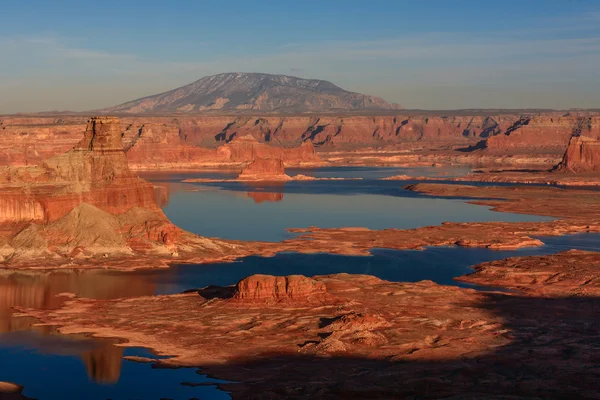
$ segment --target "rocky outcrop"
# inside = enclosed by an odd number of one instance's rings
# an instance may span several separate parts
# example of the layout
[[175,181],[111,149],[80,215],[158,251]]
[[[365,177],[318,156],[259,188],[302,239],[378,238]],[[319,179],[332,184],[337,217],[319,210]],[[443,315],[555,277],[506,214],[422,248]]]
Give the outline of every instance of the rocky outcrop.
[[85,131],[84,138],[69,151],[46,160],[36,167],[22,168],[6,168],[1,171],[0,184],[3,190],[0,196],[1,215],[4,222],[36,221],[44,223],[56,221],[81,203],[88,203],[110,213],[123,213],[135,206],[157,211],[152,184],[140,179],[130,171],[121,141],[120,123],[118,119],[109,117],[90,118]]
[[399,105],[391,104],[380,98],[347,91],[327,81],[310,79],[304,79],[290,76],[255,73],[226,73],[205,77],[191,84],[163,93],[146,97],[102,110],[111,113],[150,113],[163,112],[192,113],[212,111],[240,112],[258,110],[269,112],[318,112],[338,110],[350,111],[361,110],[378,110],[401,109]]
[[[561,296],[536,296],[534,292],[485,292],[451,286],[441,286],[429,281],[410,283],[384,281],[372,276],[340,274],[305,278],[298,285],[289,279],[261,276],[242,281],[237,292],[251,295],[247,300],[232,299],[223,294],[202,296],[194,293],[103,301],[78,298],[68,302],[60,310],[23,310],[26,314],[58,327],[61,332],[94,334],[119,337],[128,345],[145,346],[173,357],[156,361],[167,367],[196,366],[211,376],[228,381],[218,385],[237,399],[306,399],[372,398],[391,399],[420,398],[475,399],[599,398],[598,388],[597,325],[600,301],[593,294],[570,297],[568,291]],[[305,296],[323,284],[328,297],[316,302],[305,301]],[[563,266],[567,275],[572,271],[562,263],[555,270],[558,274]],[[304,288],[299,296],[288,297],[296,288]]]
[[595,140],[595,139],[583,136],[573,136],[570,140],[561,162],[555,167],[554,171],[569,172],[575,172],[579,173],[584,172],[596,172],[600,171],[600,140]]
[[156,204],[154,186],[130,171],[121,140],[120,120],[110,117],[96,117],[89,120],[83,138],[68,152],[53,157],[34,167],[5,168],[0,175],[0,261],[6,264],[25,266],[39,265],[41,257],[46,265],[56,264],[74,266],[79,263],[88,264],[96,262],[134,265],[131,260],[143,260],[149,267],[154,256],[158,265],[174,257],[198,257],[202,254],[224,258],[235,246],[195,236],[180,229],[169,221]]
[[253,181],[286,181],[292,178],[285,173],[284,163],[281,159],[267,158],[257,158],[245,166],[238,177],[238,180]]
[[596,252],[575,250],[570,250],[552,255],[533,257],[516,257],[479,264],[473,267],[476,272],[457,278],[461,281],[484,285],[507,287],[548,297],[569,295],[576,296],[593,296],[598,297],[600,293],[600,253]]
[[305,301],[312,297],[320,297],[326,293],[326,288],[324,284],[301,275],[280,276],[262,275],[253,275],[238,282],[236,286],[233,298],[240,301],[246,301],[251,302],[255,301],[264,302],[275,301],[273,302],[286,301]]

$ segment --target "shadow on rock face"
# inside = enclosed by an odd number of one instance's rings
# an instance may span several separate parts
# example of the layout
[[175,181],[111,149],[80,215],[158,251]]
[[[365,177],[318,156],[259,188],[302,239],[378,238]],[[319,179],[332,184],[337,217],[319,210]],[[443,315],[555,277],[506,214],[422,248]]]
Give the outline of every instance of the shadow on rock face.
[[[394,399],[436,399],[441,398],[464,399],[600,399],[600,299],[595,297],[547,298],[522,297],[493,293],[486,295],[478,306],[500,317],[504,322],[504,334],[511,338],[508,345],[492,346],[484,351],[463,354],[460,358],[450,356],[444,357],[444,341],[439,341],[437,352],[441,357],[435,359],[419,356],[420,349],[411,349],[410,353],[384,359],[370,359],[366,357],[354,357],[342,352],[323,357],[305,354],[291,355],[264,354],[252,359],[242,359],[226,364],[205,366],[210,375],[242,383],[221,385],[225,389],[232,392],[234,398],[255,399],[304,398],[335,399],[345,398]],[[335,319],[321,321],[324,325],[335,323]]]

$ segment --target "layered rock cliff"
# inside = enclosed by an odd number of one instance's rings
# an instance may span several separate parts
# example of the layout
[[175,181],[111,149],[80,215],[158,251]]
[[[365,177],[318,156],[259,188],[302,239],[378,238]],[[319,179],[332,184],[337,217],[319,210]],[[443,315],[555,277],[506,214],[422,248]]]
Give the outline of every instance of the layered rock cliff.
[[570,140],[561,162],[556,166],[555,171],[568,172],[575,172],[579,173],[588,172],[595,172],[600,171],[600,141],[584,136],[573,136]]
[[[392,116],[203,116],[130,116],[122,119],[124,146],[130,166],[136,169],[178,169],[225,165],[238,166],[251,160],[253,156],[283,158],[287,166],[317,164],[311,145],[315,146],[324,159],[334,162],[349,162],[358,156],[357,150],[402,151],[401,163],[412,163],[427,151],[433,155],[424,161],[431,163],[437,156],[454,163],[476,163],[483,159],[513,162],[512,156],[536,158],[549,166],[558,163],[572,134],[600,138],[600,113],[545,113],[540,114],[454,115],[422,115],[400,114]],[[27,165],[37,164],[49,156],[62,153],[77,143],[85,126],[79,116],[52,119],[45,117],[36,118],[6,117],[0,120],[0,164]],[[348,151],[344,158],[337,155],[339,151]]]
[[238,177],[238,180],[253,181],[286,181],[292,179],[285,172],[284,164],[281,159],[271,158],[257,158],[244,167]]
[[[130,171],[121,139],[120,120],[110,117],[96,117],[89,120],[83,138],[70,150],[47,160],[34,167],[6,167],[0,173],[0,261],[9,264],[25,265],[31,263],[38,265],[43,257],[45,265],[83,263],[101,259],[104,264],[110,262],[119,263],[127,259],[154,256],[168,259],[181,256],[194,257],[205,255],[209,257],[225,257],[235,247],[218,241],[197,237],[174,226],[164,215],[155,202],[155,190],[152,184],[139,178]],[[144,265],[151,266],[151,262],[146,258]]]

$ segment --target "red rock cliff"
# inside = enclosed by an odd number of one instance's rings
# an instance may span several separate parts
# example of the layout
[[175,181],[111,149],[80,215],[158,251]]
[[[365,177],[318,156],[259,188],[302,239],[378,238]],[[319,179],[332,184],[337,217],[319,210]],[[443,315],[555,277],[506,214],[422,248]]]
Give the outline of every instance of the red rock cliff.
[[570,140],[562,160],[560,164],[555,169],[555,171],[572,172],[593,172],[600,171],[600,141],[584,136],[573,136]]

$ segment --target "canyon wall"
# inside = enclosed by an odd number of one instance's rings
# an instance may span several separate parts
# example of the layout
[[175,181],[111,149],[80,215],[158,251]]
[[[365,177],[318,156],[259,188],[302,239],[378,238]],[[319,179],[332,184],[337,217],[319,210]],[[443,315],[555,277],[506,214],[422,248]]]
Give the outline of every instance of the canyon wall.
[[555,171],[580,173],[585,172],[595,172],[600,171],[600,140],[595,139],[583,136],[573,136],[570,140],[566,151],[561,162],[555,169]]
[[[582,135],[600,139],[600,113],[568,112],[550,112],[534,114],[460,115],[449,116],[435,115],[342,116],[178,116],[128,116],[121,119],[123,142],[131,168],[148,170],[193,168],[228,165],[237,167],[255,157],[268,158],[282,158],[287,166],[300,166],[318,163],[312,145],[322,154],[363,149],[450,152],[464,158],[467,164],[472,157],[507,155],[545,155],[558,162],[572,135]],[[35,164],[52,155],[61,153],[76,144],[85,128],[84,116],[43,117],[10,117],[0,117],[0,164],[27,165]]]

